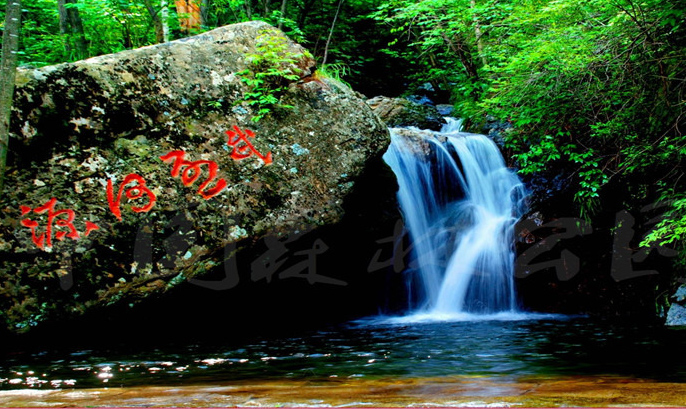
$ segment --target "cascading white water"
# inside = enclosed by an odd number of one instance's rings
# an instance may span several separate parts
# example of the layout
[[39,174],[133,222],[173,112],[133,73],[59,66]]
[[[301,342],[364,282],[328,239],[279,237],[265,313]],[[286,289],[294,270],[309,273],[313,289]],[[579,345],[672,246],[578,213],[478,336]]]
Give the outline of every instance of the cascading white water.
[[477,314],[489,314],[517,311],[517,304],[514,285],[514,225],[524,211],[525,190],[520,180],[506,165],[495,143],[486,136],[460,132],[460,121],[449,119],[449,123],[439,132],[411,132],[411,136],[392,130],[392,143],[384,158],[396,174],[399,185],[398,199],[411,240],[417,268],[409,272],[418,290],[415,294],[416,302],[411,308],[415,313],[426,314],[438,318],[466,313]]

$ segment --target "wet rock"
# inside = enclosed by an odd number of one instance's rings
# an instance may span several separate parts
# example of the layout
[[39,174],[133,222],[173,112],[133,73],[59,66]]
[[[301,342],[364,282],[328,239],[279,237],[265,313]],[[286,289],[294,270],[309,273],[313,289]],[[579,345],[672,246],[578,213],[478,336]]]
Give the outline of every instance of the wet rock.
[[482,125],[480,132],[490,137],[502,148],[504,145],[504,135],[508,130],[512,129],[512,124],[508,122],[504,121],[500,121],[488,115]]
[[420,129],[439,130],[445,123],[443,117],[434,106],[421,104],[402,98],[390,98],[382,96],[377,96],[367,101],[367,103],[380,118],[390,127],[416,127]]
[[[190,38],[72,63],[18,71],[6,187],[1,199],[0,237],[1,319],[11,331],[24,331],[44,322],[116,306],[132,306],[144,299],[160,295],[187,281],[222,290],[236,286],[240,277],[225,272],[226,260],[267,236],[286,241],[296,234],[341,222],[346,201],[371,163],[377,166],[389,142],[388,130],[371,109],[348,88],[337,82],[312,76],[315,62],[305,49],[285,38],[281,32],[260,21],[222,27]],[[259,122],[250,121],[260,109],[246,100],[247,86],[240,73],[253,69],[259,43],[282,44],[280,68],[298,76],[298,80],[283,80],[279,103]],[[266,265],[279,267],[273,258]],[[204,280],[218,274],[221,279]],[[344,281],[343,275],[330,279]]]
[[445,117],[446,116],[452,116],[452,115],[454,111],[454,106],[449,104],[440,104],[436,105],[436,107],[437,111],[438,109],[439,114]]
[[412,102],[417,104],[431,106],[435,105],[433,101],[426,96],[422,95],[410,95],[405,98],[411,102]]
[[668,311],[666,320],[665,324],[669,326],[686,326],[686,306],[683,305],[686,304],[686,285],[682,285],[676,291],[672,298],[672,303]]

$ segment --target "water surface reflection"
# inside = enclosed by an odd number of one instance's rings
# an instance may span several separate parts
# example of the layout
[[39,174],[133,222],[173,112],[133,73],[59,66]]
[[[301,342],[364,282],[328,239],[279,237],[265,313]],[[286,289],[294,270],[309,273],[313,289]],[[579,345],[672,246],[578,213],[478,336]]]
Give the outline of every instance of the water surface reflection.
[[186,344],[169,343],[152,348],[140,348],[134,343],[99,349],[50,350],[8,354],[0,364],[0,389],[38,388],[44,389],[125,386],[208,384],[237,381],[307,380],[317,382],[362,378],[369,379],[396,378],[485,377],[512,381],[541,376],[580,376],[609,375],[686,383],[686,356],[682,352],[686,346],[686,331],[657,326],[627,325],[576,317],[562,318],[551,319],[503,320],[411,323],[406,324],[383,321],[366,321],[283,337],[273,336],[238,341],[215,339],[200,343]]

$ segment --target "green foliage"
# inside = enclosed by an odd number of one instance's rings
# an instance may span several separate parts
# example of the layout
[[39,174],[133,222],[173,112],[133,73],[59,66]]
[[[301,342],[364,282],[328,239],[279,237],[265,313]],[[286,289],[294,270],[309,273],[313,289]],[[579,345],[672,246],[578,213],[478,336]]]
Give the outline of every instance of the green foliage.
[[350,69],[347,65],[340,63],[335,64],[326,64],[321,66],[317,68],[315,75],[321,77],[330,78],[342,83],[349,87],[350,87],[350,84],[346,82],[343,78],[350,73]]
[[[156,41],[154,16],[161,17],[161,0],[78,0],[76,4],[66,6],[77,8],[83,23],[87,55],[78,55],[73,34],[60,34],[57,0],[24,0],[23,30],[20,49],[20,64],[38,66],[60,63],[152,44]],[[344,79],[363,92],[373,87],[375,94],[388,81],[403,81],[405,60],[399,56],[391,58],[379,52],[393,36],[369,16],[377,5],[378,0],[350,0],[344,2],[329,45],[328,63],[346,65]],[[255,20],[262,20],[281,28],[289,38],[308,47],[316,58],[321,58],[334,14],[339,0],[325,0],[321,2],[301,1],[288,2],[282,12],[282,0],[269,0],[257,2],[250,0],[216,0],[208,1],[196,0],[201,7],[202,31],[225,25]],[[180,29],[179,18],[173,1],[168,1],[168,22],[171,40],[188,35]],[[153,10],[152,16],[145,4],[150,4]],[[4,12],[0,5],[0,18]]]
[[266,30],[256,38],[256,53],[249,55],[251,68],[238,73],[249,89],[243,96],[241,101],[254,108],[256,112],[251,120],[256,122],[278,109],[292,109],[292,106],[280,103],[281,97],[285,92],[289,83],[300,79],[300,69],[296,66],[300,59],[309,56],[302,53],[295,53],[289,50],[287,38],[272,30]]
[[[652,237],[656,240],[681,240],[686,207],[679,205],[686,191],[683,167],[686,144],[684,117],[686,65],[686,0],[422,0],[349,0],[344,3],[329,46],[330,65],[318,69],[319,74],[346,81],[358,90],[379,89],[379,84],[404,83],[409,87],[430,82],[435,89],[449,92],[457,112],[476,128],[488,115],[513,126],[502,134],[506,148],[522,174],[562,174],[569,183],[578,212],[586,218],[609,205],[635,207],[661,199],[673,202],[671,213]],[[203,29],[256,19],[281,27],[287,35],[311,48],[313,55],[321,58],[338,0],[288,2],[282,11],[282,1],[214,0],[204,4]],[[76,4],[83,22],[90,56],[154,43],[153,20],[141,0],[79,0]],[[285,107],[279,102],[289,82],[296,80],[295,62],[299,56],[286,53],[283,38],[264,36],[251,60],[251,70],[241,73],[248,88],[244,101],[255,109],[254,121]],[[73,60],[70,35],[60,35],[57,0],[26,0],[20,61],[27,64],[42,65]],[[169,19],[173,37],[181,36],[172,1]],[[615,193],[623,189],[632,191],[622,196]],[[158,11],[160,0],[150,0]],[[209,109],[222,108],[209,102]]]
[[418,2],[407,0],[393,0],[381,5],[373,15],[376,20],[389,26],[391,32],[397,36],[386,51],[390,56],[407,55],[407,49],[412,50],[410,58],[414,66],[414,72],[411,77],[417,85],[429,82],[437,89],[451,91],[456,108],[461,116],[469,117],[477,114],[477,102],[489,89],[489,64],[493,63],[493,49],[488,47],[487,40],[490,34],[490,24],[501,24],[513,7],[507,3],[493,1],[447,0],[427,0]]
[[[321,2],[303,1],[287,2],[285,10],[281,11],[282,0],[253,2],[246,0],[213,0],[209,5],[204,27],[209,28],[252,20],[261,20],[282,29],[289,38],[307,47],[316,58],[322,57],[333,17],[337,8],[338,0],[325,0]],[[399,72],[398,67],[399,58],[382,58],[379,52],[392,37],[369,16],[378,4],[378,0],[349,0],[344,2],[329,46],[328,61],[333,64],[345,64],[348,68],[344,75],[347,82],[354,83],[360,90],[370,87],[369,72],[382,66],[380,75],[386,78]]]
[[65,61],[65,39],[59,33],[59,20],[56,0],[24,0],[23,5],[22,27],[20,39],[19,63],[40,66]]
[[686,194],[681,193],[679,194],[666,194],[665,197],[670,197],[670,211],[663,221],[657,224],[653,230],[645,237],[641,245],[648,247],[652,245],[664,246],[665,245],[680,245],[683,250],[683,245],[686,240]]
[[502,134],[505,146],[523,175],[562,175],[568,183],[580,216],[589,219],[602,208],[637,208],[661,199],[672,203],[669,215],[642,244],[681,242],[686,231],[686,180],[683,169],[686,150],[685,122],[686,56],[686,2],[682,0],[591,0],[583,2],[572,0],[530,0],[518,1],[468,0],[391,0],[380,5],[372,17],[387,26],[396,37],[385,52],[393,56],[409,56],[414,65],[416,83],[431,81],[435,88],[451,89],[457,114],[469,120],[476,130],[487,115],[512,126]]
[[[116,52],[126,49],[139,47],[155,43],[155,35],[150,15],[142,0],[80,0],[75,4],[67,4],[66,8],[76,8],[83,22],[88,54],[86,57]],[[78,60],[83,57],[75,52],[73,35],[60,33],[58,8],[56,0],[24,0],[20,56],[20,63],[25,65],[40,66]],[[178,17],[171,7],[168,22],[172,32],[178,33]],[[150,0],[159,12],[160,0]]]
[[282,15],[280,11],[274,9],[270,15],[264,18],[264,21],[276,27],[281,26],[282,31],[291,39],[296,42],[303,44],[307,42],[305,34],[298,26],[296,22]]
[[552,160],[558,169],[571,169],[570,176],[575,184],[575,198],[582,213],[597,207],[603,188],[614,179],[618,183],[646,183],[646,200],[655,200],[658,185],[645,176],[673,178],[680,174],[676,169],[681,160],[680,152],[686,141],[678,131],[684,109],[683,96],[684,49],[680,46],[685,38],[684,29],[671,16],[683,16],[683,2],[675,1],[663,2],[649,1],[638,4],[630,0],[624,0],[611,3],[599,0],[584,2],[559,0],[525,2],[513,6],[511,15],[494,28],[499,44],[490,44],[488,59],[496,63],[482,69],[491,80],[488,95],[478,102],[480,113],[487,113],[511,122],[515,128],[506,134],[507,143],[514,153],[522,173],[534,173],[550,167]]

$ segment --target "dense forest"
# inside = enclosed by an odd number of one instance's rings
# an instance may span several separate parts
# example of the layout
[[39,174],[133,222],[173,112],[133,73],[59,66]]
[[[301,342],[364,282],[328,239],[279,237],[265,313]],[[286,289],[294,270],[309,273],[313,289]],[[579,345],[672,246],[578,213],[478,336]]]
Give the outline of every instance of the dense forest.
[[669,209],[664,219],[646,236],[631,245],[649,248],[665,244],[680,247],[680,265],[686,265],[683,237],[686,233],[686,181],[683,161],[686,154],[685,118],[686,52],[686,0],[674,0],[336,0],[23,0],[19,65],[39,67],[190,36],[223,25],[256,19],[267,21],[309,49],[324,69],[370,97],[379,94],[393,96],[414,94],[428,89],[435,102],[454,104],[456,115],[465,118],[471,130],[480,131],[485,122],[497,122],[505,130],[500,133],[504,149],[522,175],[555,186],[573,205],[574,216],[590,220],[602,211],[636,211],[661,202]]

